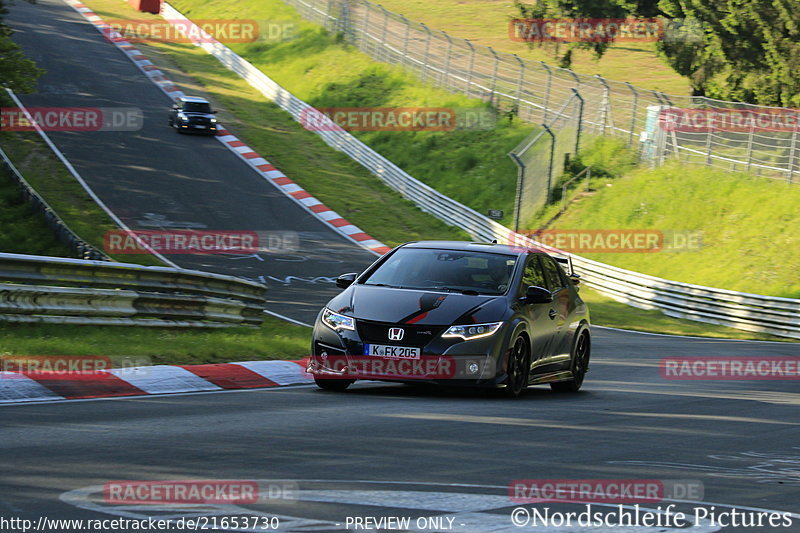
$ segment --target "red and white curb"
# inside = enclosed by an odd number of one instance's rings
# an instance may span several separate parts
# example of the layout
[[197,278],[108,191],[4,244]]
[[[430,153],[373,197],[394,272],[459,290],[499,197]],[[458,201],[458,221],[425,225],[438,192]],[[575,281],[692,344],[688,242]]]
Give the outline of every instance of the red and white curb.
[[25,372],[0,372],[0,404],[131,396],[276,387],[312,383],[312,376],[305,372],[307,360],[289,361],[274,360],[216,364],[186,365],[162,365],[116,369],[101,371],[90,375]]
[[[342,217],[298,185],[242,141],[223,128],[220,128],[216,138],[269,182],[311,214],[351,241],[378,255],[382,255],[391,249]],[[98,15],[78,0],[62,0],[80,14],[111,42],[117,46],[141,71],[169,97],[174,101],[185,94],[134,46],[117,32],[112,30]]]

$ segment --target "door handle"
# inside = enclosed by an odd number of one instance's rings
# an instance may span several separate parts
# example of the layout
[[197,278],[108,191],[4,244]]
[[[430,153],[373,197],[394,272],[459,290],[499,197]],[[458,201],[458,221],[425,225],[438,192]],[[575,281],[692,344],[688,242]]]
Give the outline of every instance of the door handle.
[[549,315],[550,319],[555,319],[557,315],[557,312],[553,309],[552,308],[549,312]]

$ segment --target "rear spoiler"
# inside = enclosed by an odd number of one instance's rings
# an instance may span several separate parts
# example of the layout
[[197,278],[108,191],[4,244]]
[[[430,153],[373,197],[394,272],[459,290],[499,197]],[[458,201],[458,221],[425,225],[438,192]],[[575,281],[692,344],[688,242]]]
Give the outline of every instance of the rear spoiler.
[[561,263],[571,280],[577,285],[579,282],[580,274],[575,273],[572,260],[572,256],[570,255],[559,256],[551,255],[557,262]]

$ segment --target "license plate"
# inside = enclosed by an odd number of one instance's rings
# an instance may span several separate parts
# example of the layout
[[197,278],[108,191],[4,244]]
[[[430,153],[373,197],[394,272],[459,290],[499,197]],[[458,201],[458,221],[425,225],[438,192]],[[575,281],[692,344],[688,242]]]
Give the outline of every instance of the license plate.
[[208,127],[204,125],[194,125],[195,128],[200,129],[205,129]]
[[408,347],[370,344],[366,344],[364,352],[365,355],[399,359],[420,359],[421,349],[416,347]]

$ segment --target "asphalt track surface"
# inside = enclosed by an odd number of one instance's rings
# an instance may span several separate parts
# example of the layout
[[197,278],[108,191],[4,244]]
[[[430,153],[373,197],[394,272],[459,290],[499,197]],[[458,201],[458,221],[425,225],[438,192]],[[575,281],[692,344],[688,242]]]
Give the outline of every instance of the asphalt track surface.
[[[700,480],[704,493],[677,504],[688,515],[712,507],[722,520],[733,505],[739,512],[754,513],[753,509],[800,512],[800,423],[797,381],[682,381],[662,379],[658,363],[666,356],[800,356],[800,345],[677,338],[595,329],[591,370],[581,394],[559,396],[540,386],[511,402],[498,393],[441,390],[365,382],[342,394],[321,392],[312,386],[263,390],[5,406],[0,417],[0,456],[4,457],[0,486],[0,519],[87,519],[212,516],[281,516],[281,531],[341,531],[348,527],[347,517],[409,517],[413,529],[432,531],[585,531],[581,526],[515,527],[507,487],[515,479],[581,479]],[[286,265],[270,260],[256,266],[268,275],[327,275],[362,268],[372,257],[325,229],[274,191],[213,139],[179,137],[163,126],[167,99],[118,52],[68,8],[48,0],[34,6],[16,3],[8,22],[19,31],[15,38],[50,71],[37,94],[25,98],[26,105],[139,106],[150,126],[138,134],[52,134],[54,140],[107,203],[133,226],[148,213],[216,228],[300,229],[316,236],[305,261]],[[116,480],[188,480],[258,480],[262,489],[289,485],[295,492],[267,501],[229,505],[123,505],[104,501],[103,484]],[[278,310],[302,319],[331,292],[324,285],[272,287]],[[790,527],[721,528],[706,521],[689,531],[800,531],[800,516],[795,516]],[[521,506],[554,513],[585,510],[585,504],[548,502]],[[223,260],[206,264],[185,265],[229,273],[239,273],[240,262]],[[676,528],[609,527],[591,531],[672,531]],[[327,263],[317,249],[324,246],[340,263]],[[438,526],[417,522],[416,518],[446,519]],[[610,512],[616,509],[594,502],[592,512]],[[2,533],[22,530],[0,522]],[[654,510],[671,502],[642,504]],[[71,531],[67,526],[43,531]]]
[[[798,434],[800,395],[795,381],[677,381],[660,379],[659,359],[673,355],[800,355],[800,347],[781,344],[685,339],[596,330],[592,368],[582,393],[559,396],[540,386],[511,402],[495,391],[473,393],[364,382],[345,393],[326,393],[312,386],[265,390],[3,407],[0,452],[5,459],[0,484],[0,515],[27,518],[179,517],[213,513],[280,515],[283,531],[342,531],[348,516],[444,516],[456,519],[454,531],[525,531],[512,526],[506,486],[515,479],[696,479],[704,484],[703,502],[679,505],[689,513],[705,505],[721,512],[729,504],[742,511],[752,508],[797,512],[800,493]],[[297,501],[277,501],[199,509],[179,505],[169,508],[105,504],[102,485],[113,480],[186,480],[260,480],[263,489],[271,479],[295,483]],[[538,509],[575,510],[579,504],[539,503]],[[728,529],[724,531],[771,531],[767,528]],[[645,531],[637,528],[614,528],[601,531]],[[791,527],[774,530],[799,531],[800,518]],[[689,531],[716,531],[720,528],[700,527]],[[540,529],[536,531],[583,531],[578,529]]]
[[284,195],[227,148],[211,137],[176,134],[166,123],[171,101],[120,51],[70,7],[58,0],[40,0],[34,6],[23,1],[13,5],[6,22],[15,30],[14,40],[47,72],[39,81],[37,94],[20,96],[27,107],[141,108],[145,125],[140,131],[52,132],[48,134],[93,190],[132,230],[187,229],[281,232],[297,232],[299,247],[297,251],[231,255],[166,255],[181,267],[243,276],[266,282],[269,287],[269,309],[297,320],[312,322],[319,308],[337,292],[331,280],[342,273],[364,270],[377,256],[341,236]]

